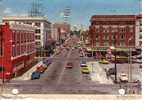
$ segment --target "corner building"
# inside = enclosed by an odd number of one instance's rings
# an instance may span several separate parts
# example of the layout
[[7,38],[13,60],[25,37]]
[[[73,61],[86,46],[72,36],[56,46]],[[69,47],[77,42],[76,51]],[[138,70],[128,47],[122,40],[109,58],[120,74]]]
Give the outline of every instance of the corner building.
[[30,64],[32,64],[34,62],[36,53],[35,44],[35,28],[30,25],[18,24],[12,24],[2,23],[4,24],[0,24],[0,78],[4,78],[16,76],[20,75],[30,68]]
[[98,50],[105,50],[109,48],[111,46],[115,46],[113,47],[127,49],[130,47],[134,47],[139,46],[139,32],[137,32],[136,20],[136,16],[134,15],[93,15],[90,20],[91,24],[89,28],[89,29],[90,47],[95,48]]

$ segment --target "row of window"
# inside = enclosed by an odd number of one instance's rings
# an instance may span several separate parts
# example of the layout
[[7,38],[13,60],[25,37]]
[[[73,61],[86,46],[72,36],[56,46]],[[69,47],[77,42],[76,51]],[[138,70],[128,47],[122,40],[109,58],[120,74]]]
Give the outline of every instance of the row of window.
[[13,44],[21,43],[28,42],[33,42],[35,40],[35,36],[34,33],[29,33],[17,32],[13,32],[12,35]]
[[26,45],[21,45],[13,46],[12,49],[12,56],[15,57],[21,55],[25,53],[29,53],[35,51],[35,44],[33,43]]
[[119,28],[108,29],[104,29],[96,28],[93,30],[98,33],[99,32],[107,33],[112,32],[112,33],[117,32],[121,33],[130,32],[134,32],[134,29],[130,29],[122,28],[117,29]]
[[121,40],[126,39],[126,35],[125,34],[121,34],[119,37],[115,35],[111,35],[111,37],[107,35],[106,37],[104,34],[103,38],[102,36],[97,35],[95,36],[95,40],[99,40],[100,38],[101,36],[105,41],[106,40],[112,39],[112,40],[116,39],[116,38]]

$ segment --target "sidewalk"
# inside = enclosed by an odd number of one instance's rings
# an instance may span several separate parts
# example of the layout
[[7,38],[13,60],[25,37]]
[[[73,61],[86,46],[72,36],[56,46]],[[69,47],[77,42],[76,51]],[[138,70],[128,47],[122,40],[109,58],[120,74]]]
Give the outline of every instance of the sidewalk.
[[42,61],[39,62],[26,72],[21,76],[11,79],[14,80],[30,80],[32,72],[34,72],[36,69],[36,67],[42,64]]
[[88,62],[87,64],[90,68],[91,72],[90,76],[92,81],[97,81],[102,84],[113,84],[113,81],[111,79],[107,79],[106,73],[103,69],[99,64],[98,62]]

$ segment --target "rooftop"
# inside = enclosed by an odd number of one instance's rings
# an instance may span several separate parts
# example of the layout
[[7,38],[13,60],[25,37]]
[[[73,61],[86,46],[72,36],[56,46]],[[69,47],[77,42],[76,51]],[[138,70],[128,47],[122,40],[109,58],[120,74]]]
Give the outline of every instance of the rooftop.
[[134,21],[136,19],[136,15],[94,15],[92,16],[90,21]]
[[1,19],[3,20],[9,20],[7,21],[14,20],[36,20],[34,21],[38,20],[43,21],[47,21],[47,17],[37,17],[23,16],[6,16]]

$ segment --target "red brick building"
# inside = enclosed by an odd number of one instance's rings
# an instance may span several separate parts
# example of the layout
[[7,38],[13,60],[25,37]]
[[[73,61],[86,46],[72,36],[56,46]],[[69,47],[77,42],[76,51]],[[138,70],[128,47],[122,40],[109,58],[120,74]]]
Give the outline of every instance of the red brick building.
[[[34,61],[35,53],[36,55],[35,44],[35,36],[34,29],[31,25],[17,24],[9,24],[11,25],[5,24],[0,24],[0,78],[4,77],[2,76],[6,77],[6,75],[17,75],[21,73],[24,69],[28,69],[30,64]],[[4,75],[3,73],[4,70]]]
[[136,33],[136,16],[134,15],[96,15],[92,16],[90,21],[91,23],[91,24],[89,28],[90,46],[94,48],[101,49],[105,50],[111,46],[115,46],[117,48],[124,48],[128,49],[128,47],[134,47],[138,45],[138,39],[136,38],[139,38],[139,33],[140,32]]

